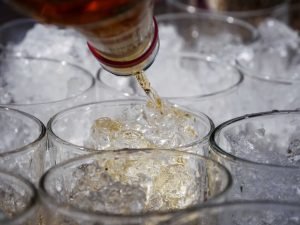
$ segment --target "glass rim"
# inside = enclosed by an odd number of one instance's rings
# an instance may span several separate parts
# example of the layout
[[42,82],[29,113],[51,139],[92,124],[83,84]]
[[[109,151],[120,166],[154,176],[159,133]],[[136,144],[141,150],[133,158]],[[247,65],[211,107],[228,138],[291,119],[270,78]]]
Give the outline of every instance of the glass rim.
[[[135,98],[137,99],[124,99],[110,100],[87,103],[79,105],[63,110],[51,117],[47,124],[47,130],[49,135],[55,138],[55,140],[66,146],[70,146],[81,152],[94,152],[101,151],[96,149],[82,146],[72,143],[58,136],[53,129],[53,125],[57,119],[58,120],[66,113],[72,112],[74,110],[82,109],[87,107],[104,105],[105,106],[116,106],[116,103],[130,106],[130,102],[131,103],[138,105],[148,102],[144,99]],[[208,131],[205,136],[200,139],[199,138],[191,143],[180,146],[173,147],[172,149],[176,148],[177,149],[182,149],[192,147],[192,146],[202,144],[208,142],[209,138],[213,131],[215,127],[214,123],[213,123],[212,119],[205,114],[201,112],[194,112],[190,109],[179,106],[173,103],[170,104],[189,113],[196,117],[201,119],[208,127]],[[131,148],[134,149],[140,149],[138,148]]]
[[[87,107],[96,106],[96,107],[103,104],[106,105],[110,106],[109,105],[113,106],[117,103],[123,103],[123,105],[128,105],[132,103],[140,105],[147,102],[145,99],[140,99],[136,98],[138,99],[122,99],[112,100],[93,102],[75,106],[67,109],[63,110],[51,117],[47,124],[47,130],[49,135],[55,138],[55,140],[66,146],[70,146],[81,152],[95,152],[99,151],[99,150],[78,145],[72,143],[58,136],[53,129],[52,123],[53,125],[57,119],[58,121],[62,115],[63,116],[66,113],[71,112],[74,110],[76,110]],[[208,131],[206,135],[205,133],[205,136],[198,140],[198,139],[188,144],[174,147],[175,149],[187,148],[208,142],[208,140],[215,127],[215,126],[212,120],[205,114],[201,112],[193,112],[190,110],[172,103],[170,103],[174,106],[178,108],[182,109],[205,122],[208,126]],[[131,148],[134,149],[140,149],[138,148]]]
[[201,13],[206,13],[224,15],[241,18],[244,19],[251,17],[261,16],[273,11],[278,10],[282,8],[283,9],[288,6],[288,2],[286,1],[273,5],[273,6],[261,9],[252,10],[240,11],[223,11],[217,12],[205,10],[192,5],[182,3],[177,0],[166,0],[169,4],[174,6],[178,9],[185,11],[192,14]]
[[[258,74],[252,69],[246,68],[248,67],[242,64],[240,58],[238,55],[235,60],[235,65],[244,75],[244,77],[248,77],[249,78],[254,79],[273,84],[290,85],[296,84],[300,83],[300,78],[296,79],[288,79],[288,76],[287,79],[279,78],[277,77],[273,78],[265,74],[259,73],[264,76],[259,76],[255,75]],[[300,4],[299,5],[300,7]],[[300,55],[300,52],[299,53]]]
[[112,154],[120,152],[127,152],[131,154],[133,151],[144,152],[154,152],[157,150],[161,152],[176,153],[193,157],[198,159],[198,161],[202,160],[211,162],[219,168],[226,176],[226,184],[221,192],[217,194],[213,197],[208,199],[208,202],[217,200],[225,196],[230,189],[232,185],[233,181],[230,173],[227,168],[218,162],[208,157],[193,153],[187,152],[178,151],[177,149],[161,149],[146,148],[142,149],[130,149],[108,150],[103,150],[86,155],[84,155],[71,159],[64,161],[49,169],[41,178],[39,182],[39,190],[41,199],[44,204],[49,205],[57,210],[59,210],[61,214],[69,216],[74,216],[74,214],[80,218],[85,217],[91,218],[93,220],[100,218],[130,219],[143,218],[149,218],[159,216],[165,216],[197,209],[201,207],[202,205],[207,204],[206,202],[200,203],[181,209],[166,210],[161,212],[157,211],[151,211],[140,213],[133,213],[128,215],[124,214],[111,213],[99,212],[89,212],[85,210],[77,208],[67,203],[58,203],[51,194],[48,193],[46,186],[47,178],[53,171],[58,170],[69,165],[71,166],[73,163],[80,162],[86,160],[91,159],[96,156],[104,154]]
[[[216,57],[208,55],[198,53],[184,52],[178,52],[174,53],[165,53],[161,55],[169,55],[174,56],[174,54],[178,55],[180,57],[187,57],[199,60],[204,62],[213,63],[217,65],[223,65],[230,68],[230,69],[234,71],[234,73],[230,74],[230,77],[237,77],[237,79],[233,83],[222,89],[211,93],[205,94],[199,94],[191,96],[177,97],[163,97],[163,99],[166,99],[172,101],[199,101],[208,99],[223,95],[229,93],[237,88],[242,84],[244,80],[244,76],[242,72],[237,66],[224,62]],[[96,79],[100,85],[104,86],[106,88],[119,92],[124,95],[127,96],[131,96],[137,98],[142,97],[146,97],[144,96],[139,94],[135,96],[127,93],[123,93],[123,92],[113,88],[113,87],[108,85],[102,78],[101,74],[103,70],[103,72],[108,72],[103,68],[99,68],[96,74]],[[198,72],[201,73],[201,71]]]
[[[24,60],[44,61],[53,63],[58,64],[62,66],[65,66],[79,70],[83,73],[82,74],[90,80],[90,84],[89,85],[86,89],[79,93],[75,95],[58,100],[44,102],[28,103],[29,104],[21,103],[17,103],[1,104],[0,102],[0,106],[8,107],[12,107],[23,106],[23,107],[27,106],[31,106],[44,105],[51,104],[60,103],[74,99],[86,93],[92,89],[94,88],[96,82],[94,77],[88,70],[84,68],[64,60],[50,59],[52,58],[42,57],[37,57],[26,55],[22,55],[22,54],[21,52],[11,52],[4,56],[0,56],[0,60],[3,58],[8,59],[13,58],[19,60],[26,59]],[[20,53],[21,55],[18,55]]]
[[285,115],[294,114],[299,114],[300,116],[300,110],[296,109],[297,110],[276,110],[264,112],[249,114],[229,120],[225,122],[224,122],[215,128],[211,135],[209,139],[209,148],[217,154],[224,158],[233,162],[244,163],[244,164],[261,166],[265,166],[275,168],[282,168],[294,170],[296,169],[300,169],[300,166],[282,165],[271,163],[270,164],[258,162],[240,157],[234,155],[229,153],[224,149],[221,148],[218,144],[216,140],[217,137],[221,131],[231,125],[236,123],[237,122],[259,118],[271,116]]
[[24,178],[11,173],[11,172],[6,171],[1,169],[0,172],[0,176],[3,176],[13,180],[24,185],[28,187],[28,189],[32,191],[32,196],[29,203],[22,211],[12,218],[0,221],[2,225],[12,225],[16,223],[20,223],[23,222],[35,212],[39,201],[38,191],[37,190],[33,184]]
[[256,28],[251,24],[247,22],[229,15],[213,13],[205,12],[206,11],[199,13],[190,13],[186,12],[174,13],[169,13],[163,14],[156,16],[156,17],[158,24],[165,21],[170,20],[175,21],[173,20],[184,19],[189,19],[198,18],[202,20],[214,20],[218,21],[223,22],[231,26],[237,26],[246,30],[250,32],[251,34],[251,40],[248,44],[256,42],[260,38],[260,34],[257,28]]
[[0,113],[4,111],[10,111],[14,113],[18,114],[29,119],[33,122],[38,125],[39,129],[39,134],[34,140],[27,144],[21,147],[8,151],[9,152],[0,153],[0,157],[5,157],[9,155],[21,153],[29,151],[31,151],[33,147],[39,144],[46,135],[46,128],[45,126],[39,119],[32,115],[22,111],[16,109],[0,106]]

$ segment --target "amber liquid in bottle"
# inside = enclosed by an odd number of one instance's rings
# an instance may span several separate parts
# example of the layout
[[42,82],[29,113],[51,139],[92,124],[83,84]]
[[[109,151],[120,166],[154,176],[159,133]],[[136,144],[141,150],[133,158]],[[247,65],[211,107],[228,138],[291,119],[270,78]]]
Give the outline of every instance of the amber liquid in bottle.
[[[138,57],[148,48],[152,38],[153,32],[152,12],[153,4],[152,0],[7,0],[16,7],[40,21],[46,23],[66,26],[70,26],[82,33],[105,58],[116,61],[127,61],[132,60]],[[142,88],[156,106],[162,109],[162,101],[152,88],[142,69],[132,67],[128,73],[135,75]]]

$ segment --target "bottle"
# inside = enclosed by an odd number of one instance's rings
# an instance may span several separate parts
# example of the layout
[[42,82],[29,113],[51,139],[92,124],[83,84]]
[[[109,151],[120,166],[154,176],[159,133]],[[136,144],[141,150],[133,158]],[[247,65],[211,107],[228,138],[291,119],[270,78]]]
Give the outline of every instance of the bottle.
[[59,25],[70,26],[82,33],[88,39],[88,46],[93,54],[98,60],[103,68],[116,75],[131,75],[146,69],[152,64],[159,49],[158,27],[153,14],[153,0],[5,0],[20,10],[42,22]]

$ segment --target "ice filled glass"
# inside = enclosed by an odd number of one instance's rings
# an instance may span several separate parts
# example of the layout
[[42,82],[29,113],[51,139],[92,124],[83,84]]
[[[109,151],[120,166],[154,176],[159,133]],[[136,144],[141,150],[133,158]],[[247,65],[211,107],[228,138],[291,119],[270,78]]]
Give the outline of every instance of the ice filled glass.
[[[212,57],[188,53],[172,53],[161,52],[157,57],[155,63],[146,71],[152,86],[157,90],[161,97],[171,102],[188,107],[195,111],[200,111],[210,116],[216,125],[217,124],[245,113],[246,111],[241,104],[237,104],[236,100],[239,96],[239,90],[243,84],[243,74],[235,67],[230,65],[226,62],[221,61]],[[138,97],[142,98],[144,94],[140,88],[138,83],[134,77],[118,77],[112,76],[107,71],[100,69],[97,75],[97,79],[101,85],[108,89],[113,90],[121,96],[134,97]]]
[[152,103],[141,100],[116,100],[83,105],[68,109],[59,113],[52,118],[47,125],[48,129],[49,151],[51,155],[50,159],[52,165],[77,156],[91,152],[105,150],[113,150],[125,148],[133,148],[137,149],[144,148],[158,148],[177,149],[207,155],[208,138],[214,127],[213,123],[206,115],[171,105],[167,112],[162,114]]
[[231,182],[230,175],[223,166],[205,157],[175,150],[149,149],[138,150],[134,149],[115,151],[103,151],[99,153],[79,157],[56,166],[49,170],[42,178],[40,184],[41,199],[46,213],[44,217],[48,225],[80,224],[113,224],[117,225],[126,224],[159,224],[188,209],[194,208],[208,201],[213,202],[221,202]]
[[224,60],[232,60],[234,54],[241,51],[240,46],[246,46],[257,41],[259,35],[256,28],[250,24],[242,20],[222,15],[199,13],[200,14],[178,13],[171,13],[169,14],[164,14],[157,17],[160,39],[160,52],[190,52],[194,53],[196,52],[208,55],[215,55],[219,56]]
[[42,24],[32,19],[24,19],[19,19],[7,22],[0,26],[0,50],[1,54],[6,54],[11,53],[20,56],[42,57],[69,62],[89,70],[92,74],[96,73],[100,66],[87,47],[86,41],[79,33],[72,29],[50,25]]
[[249,201],[251,202],[235,202],[220,204],[216,204],[209,206],[205,207],[201,207],[197,210],[192,211],[185,213],[178,217],[173,219],[173,222],[168,224],[175,225],[243,225],[256,225],[260,224],[271,225],[294,225],[299,224],[300,216],[300,204],[295,204],[279,202]]
[[46,151],[46,130],[41,121],[30,115],[16,110],[2,107],[0,107],[0,168],[24,177],[36,184],[41,176],[44,172],[44,159]]
[[260,41],[247,48],[239,54],[236,60],[237,67],[243,72],[245,80],[244,86],[241,90],[241,96],[243,96],[243,101],[248,105],[250,113],[260,112],[274,110],[287,110],[299,108],[299,88],[298,88],[300,80],[299,65],[300,54],[299,53],[299,40],[298,32],[291,29],[290,27],[275,20],[268,20],[260,26],[259,29],[261,36]]
[[228,199],[242,199],[277,200],[284,201],[299,202],[300,196],[300,164],[299,137],[300,115],[300,111],[274,111],[264,113],[252,114],[237,118],[226,122],[217,127],[210,137],[210,143],[211,157],[227,167],[231,173],[234,181],[232,191],[228,194]]
[[45,123],[49,120],[49,118],[59,111],[68,107],[93,101],[96,95],[95,91],[95,81],[92,75],[86,70],[76,65],[70,64],[64,61],[58,61],[54,59],[51,59],[6,55],[0,58],[0,106],[15,108],[24,111],[37,117]]
[[0,173],[0,225],[38,225],[38,211],[39,203],[37,191],[31,183],[21,178],[8,173],[1,170]]

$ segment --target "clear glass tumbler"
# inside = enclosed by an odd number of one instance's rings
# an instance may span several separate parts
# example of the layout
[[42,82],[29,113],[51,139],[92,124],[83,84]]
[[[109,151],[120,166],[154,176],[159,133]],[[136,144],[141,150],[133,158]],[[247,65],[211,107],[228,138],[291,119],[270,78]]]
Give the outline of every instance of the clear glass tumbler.
[[45,123],[56,113],[66,108],[79,104],[95,101],[96,94],[95,84],[95,80],[91,74],[86,70],[76,65],[70,64],[64,61],[59,61],[52,59],[10,56],[6,55],[0,58],[0,105],[6,107],[15,108],[29,113],[37,117]]
[[228,195],[228,199],[249,199],[291,201],[299,202],[300,198],[300,142],[299,138],[300,118],[300,111],[275,111],[270,112],[246,115],[226,122],[217,127],[210,137],[210,143],[211,157],[227,167],[232,174],[234,182],[232,190]]
[[38,213],[37,215],[39,205],[38,194],[36,189],[31,183],[27,181],[22,178],[18,177],[6,172],[0,171],[0,225],[38,225]]
[[251,202],[234,202],[221,204],[217,204],[208,206],[201,207],[197,210],[187,212],[178,217],[173,219],[173,222],[168,224],[175,225],[243,225],[256,225],[260,224],[277,225],[294,225],[299,224],[300,216],[300,204],[295,204],[279,202],[249,201]]
[[257,26],[266,19],[271,17],[282,21],[288,23],[288,0],[257,1],[227,0],[220,0],[216,1],[210,0],[203,1],[191,0],[167,0],[169,7],[171,11],[179,12],[200,13],[204,13],[221,14],[241,19],[246,21],[256,26]]
[[[137,149],[146,148],[158,148],[177,149],[207,155],[208,138],[214,127],[212,121],[205,115],[201,113],[194,113],[183,108],[178,108],[182,111],[178,113],[179,117],[167,116],[157,116],[157,112],[148,108],[145,101],[141,100],[116,100],[114,101],[101,102],[83,105],[68,109],[59,113],[52,118],[47,125],[48,131],[49,148],[51,165],[61,162],[74,157],[92,152],[103,150],[114,150],[126,148],[133,148]],[[185,121],[185,112],[187,116]]]
[[32,182],[36,184],[41,176],[44,172],[44,158],[46,150],[46,130],[41,121],[30,115],[16,110],[2,107],[0,107],[0,168],[22,176],[28,179]]
[[193,154],[172,150],[151,149],[137,150],[128,149],[119,151],[106,151],[77,158],[66,162],[50,169],[42,178],[40,184],[40,191],[42,202],[46,212],[44,216],[46,224],[52,225],[77,224],[85,225],[96,224],[112,224],[116,225],[129,224],[159,224],[168,220],[173,216],[181,213],[188,209],[192,209],[206,202],[221,202],[225,193],[230,186],[231,180],[230,176],[224,167],[210,159]]
[[9,53],[21,56],[42,57],[64,61],[78,65],[88,70],[93,74],[96,73],[100,66],[98,62],[91,53],[88,48],[85,37],[83,37],[77,32],[71,29],[49,25],[41,24],[31,19],[18,19],[16,20],[10,21],[0,26],[0,50],[1,54],[5,54]]
[[236,60],[236,65],[243,74],[244,76],[244,81],[242,86],[240,89],[240,98],[236,100],[238,104],[245,102],[241,105],[247,106],[247,113],[254,113],[275,110],[289,110],[299,108],[300,104],[299,88],[300,80],[299,64],[300,56],[300,52],[298,47],[300,39],[288,37],[285,39],[270,41],[253,46],[239,55]]
[[240,52],[239,46],[249,45],[257,41],[259,37],[257,29],[247,22],[234,18],[222,15],[210,14],[205,13],[201,14],[177,13],[171,13],[158,16],[157,20],[159,28],[160,42],[160,51],[167,52],[190,52],[195,53],[195,52],[212,55],[220,55],[224,58],[231,59],[229,53],[237,48],[237,52]]

